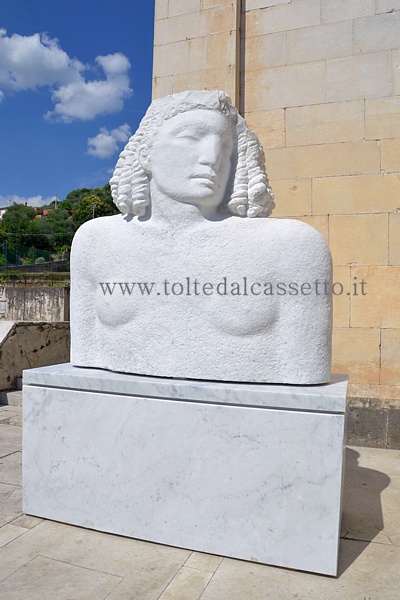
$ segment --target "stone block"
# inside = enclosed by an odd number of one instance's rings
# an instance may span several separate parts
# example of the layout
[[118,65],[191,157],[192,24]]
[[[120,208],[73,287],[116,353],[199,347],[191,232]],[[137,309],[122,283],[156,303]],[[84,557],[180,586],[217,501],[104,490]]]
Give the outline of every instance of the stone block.
[[206,47],[207,37],[200,37],[192,39],[154,47],[153,74],[156,77],[161,77],[200,70],[206,68]]
[[382,347],[381,351],[382,355],[381,374],[380,383],[384,385],[400,385],[400,328],[398,329],[382,329]]
[[362,407],[381,408],[391,408],[398,409],[400,408],[399,395],[400,390],[399,386],[387,385],[374,385],[350,384],[348,390],[348,395],[351,405]]
[[375,448],[386,448],[388,411],[384,409],[363,408],[351,406],[347,409],[346,432],[346,441],[347,445],[374,447]]
[[381,166],[383,171],[389,172],[393,172],[400,171],[400,139],[389,139],[381,141]]
[[255,10],[264,8],[268,8],[279,5],[284,4],[289,4],[293,0],[243,0],[243,5],[242,10],[247,11]]
[[172,84],[173,88],[173,93],[189,90],[215,90],[220,89],[225,91],[234,103],[236,92],[236,69],[234,65],[222,67],[212,68],[193,72],[174,75]]
[[159,20],[164,19],[168,17],[168,0],[156,0],[155,5],[155,20]]
[[400,0],[377,0],[376,12],[377,14],[382,13],[387,13],[393,10],[400,10]]
[[[253,386],[187,381],[175,381],[116,374],[111,382],[108,372],[73,368],[68,364],[49,370],[56,388],[31,382],[46,379],[49,371],[40,370],[24,373],[24,432],[23,475],[25,512],[88,528],[192,550],[336,576],[340,525],[343,470],[344,415],[346,404],[347,378],[341,375],[325,386]],[[180,596],[176,587],[167,597],[175,600]],[[70,383],[61,389],[60,380]],[[191,568],[199,573],[211,573]]]
[[258,11],[254,10],[246,13],[246,35],[250,37],[256,35],[263,35],[276,32],[302,28],[320,24],[320,0],[297,0],[288,4],[283,4],[272,7],[267,10]]
[[393,80],[393,84],[394,88],[393,93],[396,95],[400,95],[400,50],[394,50],[396,51],[392,51],[392,58]]
[[392,92],[392,77],[391,70],[392,68],[390,52],[381,52],[328,60],[326,66],[326,75],[327,97],[329,102],[350,100],[390,96]]
[[204,10],[219,7],[219,6],[234,5],[236,4],[236,0],[201,0],[201,9]]
[[395,213],[389,214],[389,265],[395,265],[400,266],[400,211]]
[[173,80],[172,76],[167,76],[165,77],[153,77],[152,99],[160,98],[167,95],[172,94],[172,89]]
[[400,409],[388,409],[388,417],[387,440],[387,448],[392,449],[400,449]]
[[365,123],[366,139],[400,138],[400,96],[375,99],[365,100]]
[[[351,268],[351,275],[352,287],[356,294],[352,293],[351,298],[351,327],[363,327],[400,328],[400,267],[392,266],[361,266]],[[362,289],[361,282],[365,282],[364,289],[365,295],[362,294]],[[356,288],[353,284],[357,284]]]
[[271,149],[266,151],[268,170],[271,180],[280,179],[339,176],[344,175],[355,175],[365,173],[380,173],[380,149],[374,141],[362,142],[354,142]]
[[286,32],[280,32],[272,34],[248,37],[242,42],[243,52],[244,50],[243,63],[245,66],[245,71],[260,69],[284,65],[286,64]]
[[155,20],[154,35],[154,45],[164,45],[173,43],[179,41],[203,36],[202,21],[198,18],[194,18],[192,14],[187,14],[156,21]]
[[249,113],[245,113],[245,118],[250,128],[255,131],[260,140],[261,143],[264,148],[285,147],[285,113],[284,109],[271,109],[273,110],[257,111]]
[[318,104],[325,101],[325,63],[321,61],[307,64],[299,64],[256,70],[245,71],[245,112],[277,108],[284,108],[291,106]]
[[338,214],[373,213],[391,212],[400,206],[400,180],[396,174],[372,174],[368,175],[360,175],[336,177],[318,178],[313,179],[312,198],[312,214]]
[[333,372],[343,372],[345,371],[349,373],[349,381],[354,383],[375,384],[379,384],[380,360],[380,329],[352,328],[334,328],[333,333],[333,347],[332,368]]
[[375,0],[351,0],[351,2],[348,0],[321,0],[321,18],[322,22],[341,21],[349,19],[354,19],[375,14]]
[[198,13],[200,10],[200,0],[168,0],[168,16],[172,17],[185,14],[194,13]]
[[379,52],[385,50],[398,49],[400,41],[400,13],[396,12],[390,12],[388,13],[355,19],[354,24],[354,47],[355,53],[362,53]]
[[286,113],[286,146],[297,146],[356,141],[364,139],[364,101],[355,101],[287,108]]
[[276,206],[273,212],[273,217],[294,217],[311,215],[311,179],[293,179],[291,180],[278,180],[274,182],[273,189],[275,197]]
[[330,59],[353,55],[353,24],[351,20],[341,22],[329,23],[311,27],[289,31],[287,33],[287,49],[288,63],[296,63],[316,61],[326,59]]
[[236,30],[236,21],[237,17],[236,8],[236,3],[231,3],[224,6],[214,8],[210,10],[203,10],[200,14],[201,27],[204,34],[209,35],[209,34]]
[[155,46],[159,45],[170,44],[179,41],[200,37],[219,32],[236,30],[236,7],[231,3],[225,6],[217,7],[213,9],[200,11],[197,15],[192,13],[179,15],[161,20],[155,22],[154,42]]
[[310,215],[301,217],[300,216],[294,217],[295,219],[306,223],[310,225],[319,231],[328,244],[329,242],[329,237],[328,216],[314,216]]
[[235,65],[236,59],[237,36],[235,31],[230,31],[226,32],[213,34],[207,36],[207,41],[206,62],[208,67],[223,67],[227,65]]
[[334,265],[388,265],[388,214],[361,214],[359,215],[331,215],[329,218],[329,239]]
[[345,328],[350,326],[350,297],[346,293],[351,289],[350,284],[350,267],[336,267],[333,268],[333,288],[335,292],[340,292],[343,286],[343,293],[333,294],[333,326],[337,328]]

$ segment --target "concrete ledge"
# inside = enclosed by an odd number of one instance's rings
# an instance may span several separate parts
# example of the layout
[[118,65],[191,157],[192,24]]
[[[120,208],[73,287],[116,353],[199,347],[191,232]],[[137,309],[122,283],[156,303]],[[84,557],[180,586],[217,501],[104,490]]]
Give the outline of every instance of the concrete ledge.
[[22,405],[22,391],[18,390],[14,390],[10,391],[0,391],[0,405],[18,406],[21,407]]
[[51,322],[3,321],[0,330],[0,390],[12,390],[17,388],[18,380],[22,375],[22,370],[69,361],[70,343],[69,322]]
[[346,443],[350,445],[390,449],[400,449],[400,401],[377,398],[355,397],[348,397],[346,432]]

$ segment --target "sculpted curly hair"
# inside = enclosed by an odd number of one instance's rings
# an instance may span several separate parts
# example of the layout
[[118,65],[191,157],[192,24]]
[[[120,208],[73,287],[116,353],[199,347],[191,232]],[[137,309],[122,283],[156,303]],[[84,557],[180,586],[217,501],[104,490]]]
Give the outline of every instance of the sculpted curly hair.
[[175,94],[153,101],[135,133],[130,139],[120,155],[110,184],[113,201],[122,213],[144,216],[151,201],[150,194],[149,177],[139,161],[139,151],[143,157],[149,154],[156,131],[166,121],[181,113],[196,109],[218,111],[226,116],[230,121],[237,144],[234,166],[235,171],[227,188],[223,204],[232,214],[244,217],[266,217],[270,215],[275,205],[265,168],[265,157],[260,143],[255,133],[250,130],[245,121],[231,104],[229,97],[219,91],[189,91]]

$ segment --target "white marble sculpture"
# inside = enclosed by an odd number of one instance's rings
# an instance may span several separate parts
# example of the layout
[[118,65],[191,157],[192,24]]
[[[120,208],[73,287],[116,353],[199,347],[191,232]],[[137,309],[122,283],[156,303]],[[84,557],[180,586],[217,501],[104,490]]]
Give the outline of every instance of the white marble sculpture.
[[223,92],[189,91],[155,100],[119,158],[111,184],[114,201],[123,214],[91,220],[78,230],[74,240],[71,259],[71,302],[72,364],[154,376],[246,382],[313,384],[328,382],[330,378],[331,339],[331,257],[326,242],[316,230],[301,221],[266,218],[274,208],[273,197],[264,168],[264,156],[258,140]]

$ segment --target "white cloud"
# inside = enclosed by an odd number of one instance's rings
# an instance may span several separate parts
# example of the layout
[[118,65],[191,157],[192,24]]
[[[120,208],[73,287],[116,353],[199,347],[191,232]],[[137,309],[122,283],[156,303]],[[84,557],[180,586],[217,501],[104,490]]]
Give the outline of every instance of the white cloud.
[[67,84],[81,79],[80,72],[86,68],[80,61],[72,59],[59,47],[58,40],[48,38],[45,34],[41,35],[37,33],[31,36],[22,36],[17,34],[7,37],[6,30],[2,29],[0,33],[0,86],[4,89],[10,89],[15,91],[34,90],[41,86],[51,86],[63,83]]
[[105,128],[100,128],[100,133],[93,137],[88,139],[88,148],[87,153],[98,158],[108,158],[118,151],[118,142],[123,143],[127,142],[131,134],[130,126],[126,123],[110,131]]
[[11,195],[9,196],[0,196],[0,207],[4,208],[10,206],[14,203],[19,204],[26,204],[33,207],[39,207],[52,203],[53,197],[44,198],[40,195],[35,196],[31,197],[21,197],[17,195]]
[[[124,99],[132,94],[128,72],[130,65],[128,58],[120,53],[96,57],[96,69],[84,64],[80,61],[71,57],[61,48],[57,39],[51,39],[47,35],[37,33],[31,36],[12,35],[8,37],[5,29],[0,29],[0,102],[6,91],[36,90],[40,87],[49,87],[54,105],[54,109],[47,112],[45,116],[47,120],[70,122],[77,119],[90,120],[101,114],[117,112],[123,108]],[[99,69],[104,72],[105,78],[99,79],[86,79],[83,74]]]

